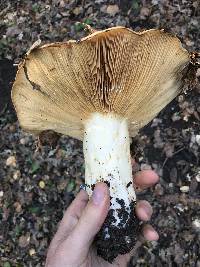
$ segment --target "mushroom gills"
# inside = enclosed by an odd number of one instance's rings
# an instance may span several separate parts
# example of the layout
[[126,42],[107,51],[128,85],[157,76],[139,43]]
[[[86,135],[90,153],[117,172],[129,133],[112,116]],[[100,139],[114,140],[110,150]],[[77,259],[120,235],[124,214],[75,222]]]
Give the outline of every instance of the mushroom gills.
[[113,113],[107,113],[103,114],[99,113],[92,113],[90,117],[86,122],[83,143],[83,148],[85,160],[85,181],[88,194],[91,197],[94,187],[97,182],[104,182],[108,185],[110,192],[110,210],[102,228],[96,237],[97,249],[98,254],[108,261],[112,262],[117,255],[127,253],[134,246],[136,239],[136,235],[139,225],[135,215],[134,209],[136,201],[136,195],[132,183],[132,171],[130,151],[130,141],[127,120]]

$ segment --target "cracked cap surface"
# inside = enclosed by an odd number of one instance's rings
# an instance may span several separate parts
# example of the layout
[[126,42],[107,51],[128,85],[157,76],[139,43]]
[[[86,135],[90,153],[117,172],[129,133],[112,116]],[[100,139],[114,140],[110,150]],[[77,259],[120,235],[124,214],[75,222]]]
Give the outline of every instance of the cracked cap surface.
[[182,47],[178,38],[161,30],[149,30],[138,33],[123,27],[115,27],[101,31],[97,31],[78,41],[71,41],[60,43],[54,43],[41,46],[39,42],[33,45],[26,55],[25,59],[20,63],[12,91],[12,98],[20,124],[26,130],[38,134],[43,131],[50,130],[82,140],[84,131],[84,121],[94,112],[106,113],[112,112],[128,120],[130,136],[134,136],[141,127],[145,125],[157,115],[179,92],[182,86],[182,80],[183,72],[190,62],[190,54]]

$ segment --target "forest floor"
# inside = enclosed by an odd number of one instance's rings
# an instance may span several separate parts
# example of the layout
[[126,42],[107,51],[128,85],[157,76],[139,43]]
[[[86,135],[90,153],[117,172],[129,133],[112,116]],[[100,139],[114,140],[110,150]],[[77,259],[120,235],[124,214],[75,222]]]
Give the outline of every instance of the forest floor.
[[[74,39],[78,39],[86,35],[82,22],[86,23],[97,29],[103,29],[117,25],[129,27],[136,31],[153,28],[163,29],[177,35],[186,49],[190,51],[200,51],[200,1],[171,0],[154,0],[148,1],[130,0],[112,1],[100,0],[88,1],[68,0],[20,1],[16,0],[4,1],[0,0],[0,149],[0,267],[22,266],[37,267],[44,266],[46,251],[63,213],[79,190],[80,185],[84,183],[84,162],[81,142],[68,137],[61,137],[55,149],[45,145],[40,151],[36,151],[36,138],[22,130],[19,126],[10,98],[10,92],[16,71],[16,66],[23,57],[25,53],[39,37],[44,43]],[[139,198],[148,200],[153,205],[154,211],[151,222],[159,233],[160,239],[156,242],[145,242],[140,244],[135,255],[131,261],[130,266],[159,266],[200,267],[200,137],[200,71],[197,70],[196,83],[187,93],[182,93],[171,103],[133,139],[131,147],[132,154],[136,160],[138,169],[146,169],[151,168],[157,171],[160,177],[160,181],[156,186],[139,194]]]

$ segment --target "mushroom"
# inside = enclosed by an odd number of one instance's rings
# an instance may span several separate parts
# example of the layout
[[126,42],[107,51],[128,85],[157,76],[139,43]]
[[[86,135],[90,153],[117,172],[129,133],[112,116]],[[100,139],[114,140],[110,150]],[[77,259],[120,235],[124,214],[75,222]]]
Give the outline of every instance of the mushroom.
[[110,209],[105,222],[96,239],[98,255],[111,262],[119,254],[128,253],[133,247],[136,240],[136,233],[139,225],[134,212],[136,197],[132,182],[132,171],[130,151],[130,137],[134,137],[140,128],[150,121],[179,93],[183,83],[183,78],[188,68],[190,61],[190,54],[182,46],[178,38],[161,30],[149,30],[138,32],[122,27],[114,27],[100,31],[94,31],[86,37],[78,41],[72,40],[64,42],[41,45],[37,43],[28,51],[24,59],[19,66],[18,72],[12,90],[12,98],[21,127],[35,134],[39,134],[44,131],[54,131],[60,134],[68,135],[83,141],[83,147],[85,162],[85,180],[87,193],[91,196],[95,184],[100,181],[107,183],[110,190]]

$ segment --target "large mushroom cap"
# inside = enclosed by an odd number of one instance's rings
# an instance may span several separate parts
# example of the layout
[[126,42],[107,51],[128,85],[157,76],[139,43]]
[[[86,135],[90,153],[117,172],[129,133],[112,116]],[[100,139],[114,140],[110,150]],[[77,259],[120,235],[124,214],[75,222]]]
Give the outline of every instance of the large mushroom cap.
[[20,66],[13,86],[12,97],[21,126],[28,131],[39,133],[45,130],[51,130],[83,140],[84,122],[93,112],[107,113],[112,112],[128,119],[130,135],[134,136],[139,129],[146,124],[167,104],[177,95],[182,85],[182,72],[190,60],[189,53],[183,49],[179,39],[161,30],[149,30],[141,32],[136,32],[123,27],[116,27],[96,32],[78,41],[72,41],[60,43],[54,43],[32,48],[27,54]]

